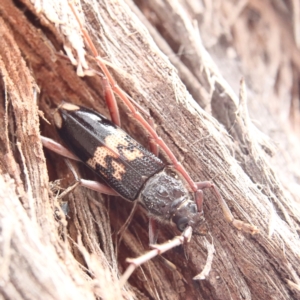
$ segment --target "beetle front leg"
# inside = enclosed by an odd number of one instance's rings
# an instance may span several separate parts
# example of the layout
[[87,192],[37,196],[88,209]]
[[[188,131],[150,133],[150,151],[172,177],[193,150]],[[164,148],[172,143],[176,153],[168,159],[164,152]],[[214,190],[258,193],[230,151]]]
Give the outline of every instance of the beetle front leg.
[[192,234],[192,229],[189,225],[182,233],[180,236],[176,236],[171,240],[161,244],[149,245],[153,249],[140,256],[136,258],[127,258],[126,261],[130,263],[130,264],[126,270],[121,277],[120,282],[120,286],[123,287],[126,282],[136,268],[141,265],[155,257],[175,247],[183,244],[190,241]]
[[224,216],[227,222],[231,224],[239,230],[241,230],[248,233],[255,234],[259,232],[258,228],[255,226],[250,224],[234,218],[227,204],[214,184],[208,181],[203,181],[205,182],[197,182],[196,184],[199,190],[202,190],[208,188],[212,190],[218,201],[222,209],[223,213]]

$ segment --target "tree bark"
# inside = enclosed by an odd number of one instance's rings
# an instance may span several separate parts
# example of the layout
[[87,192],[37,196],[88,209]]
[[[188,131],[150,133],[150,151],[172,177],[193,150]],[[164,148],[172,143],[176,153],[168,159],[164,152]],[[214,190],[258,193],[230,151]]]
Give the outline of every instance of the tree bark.
[[[0,60],[2,101],[0,122],[1,130],[0,224],[1,228],[1,296],[8,299],[205,299],[300,299],[299,186],[299,140],[295,135],[299,130],[299,79],[300,59],[296,35],[298,6],[277,7],[267,2],[253,1],[234,3],[227,1],[205,1],[205,7],[194,1],[98,1],[85,0],[76,6],[83,23],[118,85],[144,109],[150,113],[156,124],[156,129],[195,181],[211,180],[217,186],[236,218],[256,225],[261,232],[254,236],[238,231],[226,222],[216,199],[209,191],[205,191],[204,211],[209,229],[207,237],[193,236],[190,244],[168,251],[164,256],[177,267],[171,267],[158,257],[136,270],[123,291],[118,284],[118,277],[127,267],[125,258],[138,256],[148,250],[148,217],[139,207],[129,226],[122,234],[118,234],[134,206],[119,197],[109,197],[78,187],[61,200],[59,194],[75,181],[63,158],[42,148],[40,134],[61,142],[52,123],[52,112],[63,100],[92,108],[109,116],[103,97],[101,76],[91,70],[101,73],[89,49],[85,47],[81,32],[67,1],[19,1],[1,0],[0,5],[0,31],[1,35]],[[149,138],[118,97],[121,112],[122,127],[146,147]],[[172,225],[160,225],[159,242],[164,242],[179,233]],[[72,163],[81,178],[95,179],[94,175],[81,164]],[[211,271],[201,280],[192,280],[206,266]],[[238,84],[242,76],[249,87],[247,99],[245,86]],[[63,203],[68,203],[67,214],[60,208]],[[252,118],[256,119],[261,131],[254,125]]]

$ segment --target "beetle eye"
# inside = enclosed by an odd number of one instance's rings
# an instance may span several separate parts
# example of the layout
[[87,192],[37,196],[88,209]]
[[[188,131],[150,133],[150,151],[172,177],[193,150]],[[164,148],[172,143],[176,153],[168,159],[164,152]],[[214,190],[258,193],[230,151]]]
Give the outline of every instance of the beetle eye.
[[186,227],[187,227],[189,219],[186,217],[181,217],[181,219],[180,217],[176,223],[178,230],[182,232]]

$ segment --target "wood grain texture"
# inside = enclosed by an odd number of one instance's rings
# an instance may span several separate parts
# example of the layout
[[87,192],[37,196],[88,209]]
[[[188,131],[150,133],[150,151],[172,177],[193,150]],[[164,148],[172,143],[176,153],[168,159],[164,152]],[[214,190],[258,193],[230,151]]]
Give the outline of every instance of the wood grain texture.
[[[260,234],[253,236],[239,232],[226,223],[216,200],[209,191],[205,192],[204,211],[210,232],[206,238],[194,236],[189,245],[169,251],[165,256],[177,269],[170,269],[161,259],[156,259],[139,268],[130,279],[126,290],[120,291],[116,277],[126,269],[125,257],[135,257],[148,249],[148,228],[146,216],[139,208],[121,239],[117,234],[129,215],[133,205],[115,196],[110,198],[78,187],[63,200],[68,201],[70,213],[65,218],[55,192],[59,187],[56,181],[50,190],[49,180],[62,179],[61,185],[66,188],[74,180],[63,159],[48,151],[43,151],[39,139],[40,129],[43,135],[59,140],[54,128],[41,118],[42,114],[51,122],[53,109],[63,100],[93,108],[108,116],[102,94],[101,80],[98,75],[81,77],[77,75],[87,66],[100,72],[93,58],[85,47],[75,19],[65,1],[14,1],[4,0],[0,2],[1,34],[0,60],[2,101],[1,110],[1,198],[1,257],[4,262],[0,277],[9,284],[0,287],[2,296],[11,299],[83,299],[113,299],[299,299],[299,249],[299,198],[281,180],[277,164],[267,156],[275,151],[270,142],[252,123],[244,95],[241,100],[215,66],[222,63],[215,51],[213,57],[208,54],[194,26],[192,1],[148,1],[148,7],[139,0],[140,11],[129,1],[83,1],[77,7],[87,30],[101,55],[107,62],[118,85],[150,113],[157,125],[157,131],[179,159],[195,181],[212,180],[219,188],[235,217],[259,226]],[[143,144],[147,146],[147,136],[120,101],[123,128]],[[214,244],[215,250],[210,272],[204,280],[194,282],[193,277],[202,271],[207,259],[207,242]],[[170,239],[179,232],[171,226],[163,226],[160,231],[159,242]],[[208,6],[199,11],[204,20],[198,23],[201,30],[208,27],[208,14],[216,8]],[[93,179],[94,175],[81,165],[73,163],[80,177]],[[237,63],[229,58],[228,69],[235,73]],[[65,49],[72,51],[77,66],[72,65]],[[156,45],[168,47],[169,60]],[[250,1],[249,10],[258,11],[255,1]],[[190,94],[177,74],[182,77],[197,101]],[[221,49],[222,43],[215,39],[215,50]],[[179,46],[184,45],[184,55],[178,56]],[[242,7],[238,15],[244,17],[246,7]],[[176,58],[176,69],[169,61]],[[153,39],[144,26],[149,27]],[[189,53],[194,53],[194,58],[190,60]],[[270,123],[275,119],[270,113]]]

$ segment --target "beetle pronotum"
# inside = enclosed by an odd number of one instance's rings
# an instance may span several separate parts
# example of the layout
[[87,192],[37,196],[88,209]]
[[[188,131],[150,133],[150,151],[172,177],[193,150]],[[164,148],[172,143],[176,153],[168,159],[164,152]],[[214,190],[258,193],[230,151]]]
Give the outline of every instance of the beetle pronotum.
[[[79,24],[86,43],[92,52],[101,70],[104,74],[104,85],[106,102],[110,112],[111,121],[97,113],[74,104],[64,103],[59,107],[54,115],[56,127],[72,152],[51,140],[43,137],[42,139],[44,146],[66,157],[82,161],[97,173],[108,186],[89,181],[81,180],[81,184],[103,193],[120,195],[128,200],[138,200],[147,211],[150,217],[149,228],[149,237],[152,250],[137,258],[127,260],[130,264],[121,279],[121,286],[125,283],[135,268],[152,258],[172,248],[190,240],[193,232],[197,234],[206,234],[202,205],[203,199],[203,189],[210,188],[218,200],[226,220],[239,229],[252,234],[258,232],[256,227],[239,220],[234,219],[226,203],[213,183],[207,181],[203,182],[194,182],[185,169],[178,161],[167,145],[157,134],[151,125],[147,123],[131,101],[115,82],[103,61],[99,56],[96,49],[87,32],[81,23],[74,7],[70,6]],[[128,108],[132,115],[148,133],[154,144],[161,148],[171,162],[171,166],[167,166],[159,159],[139,144],[127,134],[119,128],[120,122],[117,105],[113,92],[117,94]],[[175,223],[182,234],[173,238],[170,242],[155,246],[157,236],[153,220],[168,221]],[[157,152],[154,146],[152,151]]]

